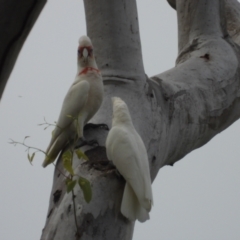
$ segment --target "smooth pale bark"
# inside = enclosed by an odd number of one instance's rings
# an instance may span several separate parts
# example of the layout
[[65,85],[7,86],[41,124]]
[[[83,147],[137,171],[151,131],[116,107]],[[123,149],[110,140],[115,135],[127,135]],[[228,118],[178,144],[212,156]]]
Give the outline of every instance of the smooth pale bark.
[[[229,126],[240,117],[239,64],[240,55],[238,43],[238,35],[239,4],[233,0],[228,0],[225,8],[223,0],[178,0],[176,6],[178,16],[179,52],[175,67],[165,72],[150,78],[145,75],[143,67],[136,6],[135,0],[114,1],[110,0],[98,0],[97,5],[95,0],[85,0],[87,31],[93,42],[98,65],[102,71],[105,87],[105,96],[103,104],[100,110],[91,121],[97,123],[105,123],[111,126],[111,117],[112,113],[111,96],[118,96],[124,99],[128,104],[136,129],[142,137],[147,149],[151,168],[151,176],[153,181],[160,168],[166,165],[172,165],[193,150],[205,144],[214,136]],[[46,224],[41,239],[48,240],[80,239],[109,240],[116,239],[127,240],[132,239],[134,224],[125,219],[119,212],[124,182],[111,168],[110,164],[106,164],[105,142],[108,131],[103,129],[92,129],[85,131],[85,136],[90,139],[94,138],[98,140],[100,147],[84,149],[91,161],[85,164],[74,157],[74,170],[91,181],[93,192],[93,199],[88,205],[84,200],[81,190],[75,188],[78,228],[81,237],[75,237],[76,230],[73,213],[71,194],[66,194],[64,178],[56,168],[54,175],[53,186]],[[60,159],[57,163],[57,168],[64,172]],[[225,25],[225,10],[229,19]],[[230,29],[228,37],[226,26]]]
[[[97,122],[104,122],[111,126],[111,96],[120,96],[128,103],[136,128],[141,135],[147,147],[151,166],[152,180],[156,177],[158,170],[165,165],[171,165],[196,148],[200,147],[239,118],[239,58],[240,30],[240,8],[237,0],[225,0],[225,8],[222,1],[214,0],[177,0],[168,0],[171,6],[177,9],[179,38],[179,54],[175,68],[148,79],[145,75],[142,61],[141,46],[139,35],[138,20],[135,0],[123,1],[99,0],[97,5],[94,0],[86,0],[85,4],[88,34],[93,40],[96,50],[97,62],[102,71],[105,83],[105,98],[102,108],[92,121]],[[121,216],[119,211],[124,183],[123,179],[118,177],[102,160],[107,160],[104,147],[87,150],[92,164],[81,164],[76,158],[74,163],[77,171],[91,181],[93,190],[93,199],[89,205],[84,201],[80,190],[75,189],[79,231],[82,235],[81,239],[131,239],[134,225]],[[0,25],[1,31],[0,44],[0,98],[23,43],[47,0],[26,0],[22,2],[14,0],[0,0]],[[64,178],[55,170],[52,194],[50,199],[49,214],[41,239],[75,239],[75,228],[71,195],[65,193],[65,187]],[[86,132],[86,137],[98,139],[100,146],[104,146],[107,134],[107,130],[99,129]],[[226,14],[226,18],[227,32],[224,21]],[[62,169],[60,161],[57,168]]]
[[14,66],[19,53],[28,35],[34,24],[45,4],[47,0],[26,0],[22,1],[16,0],[0,0],[0,27],[1,31],[0,38],[0,100],[1,98],[8,79]]
[[[231,37],[233,41],[239,45],[240,43],[240,11],[239,2],[236,0],[224,0],[225,6],[225,11],[227,26],[227,31],[228,33]],[[176,0],[167,0],[170,6],[176,10]]]

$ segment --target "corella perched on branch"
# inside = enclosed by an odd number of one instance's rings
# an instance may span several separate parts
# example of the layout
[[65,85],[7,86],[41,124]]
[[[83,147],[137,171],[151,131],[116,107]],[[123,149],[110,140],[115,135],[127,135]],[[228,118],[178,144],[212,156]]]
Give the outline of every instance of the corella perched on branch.
[[86,123],[90,120],[99,109],[103,99],[103,83],[101,75],[96,63],[93,52],[93,47],[90,39],[86,36],[82,36],[79,41],[78,54],[78,71],[75,80],[68,91],[63,102],[62,108],[55,129],[54,129],[52,138],[48,147],[46,151],[46,157],[42,165],[45,167],[49,164],[53,162],[64,147],[68,143],[75,139],[77,134],[79,138],[83,138],[83,128]]
[[141,138],[135,129],[133,125],[127,105],[123,100],[117,97],[112,98],[113,104],[113,114],[112,127],[107,137],[106,144],[107,155],[108,159],[113,161],[114,164],[123,177],[125,178],[126,182],[121,205],[121,211],[124,216],[134,222],[137,218],[141,223],[149,219],[149,215],[153,202],[150,174],[148,159],[148,157],[145,146]]

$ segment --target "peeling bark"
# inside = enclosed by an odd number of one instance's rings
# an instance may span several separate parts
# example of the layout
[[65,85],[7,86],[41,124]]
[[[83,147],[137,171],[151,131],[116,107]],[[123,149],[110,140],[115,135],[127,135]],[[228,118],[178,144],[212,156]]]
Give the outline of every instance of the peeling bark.
[[229,34],[234,42],[240,45],[240,3],[236,0],[225,0],[225,11],[227,23],[227,29]]
[[[240,68],[239,27],[240,7],[238,2],[233,0],[221,0],[177,0],[176,7],[178,16],[179,52],[175,67],[165,72],[149,78],[145,75],[143,66],[136,4],[135,0],[112,1],[108,0],[99,0],[97,5],[94,0],[85,0],[85,6],[88,34],[91,38],[96,50],[97,62],[103,74],[105,89],[105,96],[101,109],[91,121],[95,123],[105,123],[111,126],[112,105],[110,100],[112,96],[119,96],[128,104],[134,125],[141,136],[147,148],[151,170],[151,176],[153,181],[160,168],[166,165],[172,165],[193,150],[205,144],[216,135],[228,127],[240,117]],[[108,131],[103,129],[89,129],[83,134],[89,139],[96,138],[100,146],[96,148],[86,147],[82,149],[90,157],[90,162],[84,163],[74,157],[74,170],[91,181],[93,192],[93,200],[88,204],[84,201],[81,190],[75,190],[80,237],[75,236],[76,230],[72,208],[71,194],[66,194],[64,179],[56,168],[55,172],[47,220],[41,240],[86,239],[118,239],[127,240],[132,239],[134,224],[123,217],[119,211],[124,184],[124,180],[116,174],[107,161],[105,150],[105,142]],[[60,157],[56,167],[64,172]]]
[[0,42],[0,100],[3,93],[6,84],[9,77],[14,66],[19,53],[28,35],[34,24],[45,4],[47,0],[26,0],[22,1],[14,0],[0,0],[0,30],[1,28]]

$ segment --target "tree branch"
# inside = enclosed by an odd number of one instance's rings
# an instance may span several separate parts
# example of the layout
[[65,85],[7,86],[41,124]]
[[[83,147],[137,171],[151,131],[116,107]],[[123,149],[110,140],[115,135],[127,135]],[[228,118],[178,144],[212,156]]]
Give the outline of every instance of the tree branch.
[[0,0],[0,27],[1,31],[0,44],[1,45],[0,52],[0,100],[8,79],[14,66],[19,53],[28,35],[34,24],[45,4],[47,0],[27,0],[23,1],[13,0]]
[[[224,0],[225,4],[225,12],[227,24],[227,29],[228,33],[235,42],[239,45],[240,43],[240,35],[239,37],[240,29],[240,3],[236,0]],[[167,0],[167,1],[172,8],[176,10],[176,0]]]
[[225,0],[225,11],[227,22],[227,29],[229,34],[233,40],[233,41],[239,45],[240,45],[240,3],[236,0]]
[[[160,168],[166,165],[172,165],[188,153],[204,144],[217,134],[229,126],[240,117],[240,103],[239,78],[240,74],[239,61],[240,57],[239,48],[227,35],[224,23],[225,17],[222,0],[181,0],[177,1],[177,8],[179,24],[179,54],[176,66],[172,69],[148,79],[144,74],[137,18],[136,1],[132,0],[115,1],[109,0],[99,0],[97,4],[92,0],[85,0],[85,5],[88,35],[92,38],[96,51],[97,61],[103,75],[105,87],[105,97],[100,110],[90,122],[105,123],[111,126],[112,107],[111,96],[119,96],[128,104],[134,125],[141,136],[147,148],[151,169],[152,180],[155,178]],[[92,200],[88,205],[84,200],[81,191],[76,192],[77,214],[77,220],[80,225],[79,230],[82,240],[89,239],[102,240],[122,239],[127,240],[132,239],[134,224],[123,217],[119,209],[121,203],[124,181],[115,174],[113,170],[108,168],[107,159],[105,149],[105,142],[108,131],[101,129],[88,129],[83,135],[88,139],[96,139],[100,146],[96,148],[83,148],[91,162],[83,165],[76,157],[74,158],[75,170],[91,182],[93,194]],[[75,230],[74,217],[71,206],[71,197],[65,194],[64,184],[61,176],[55,171],[48,217],[41,240],[53,240],[74,239]],[[58,201],[54,201],[54,194],[60,190],[61,194]],[[60,157],[57,163],[58,168],[62,169]],[[205,18],[204,24],[201,22]]]
[[[193,150],[205,144],[214,136],[229,126],[240,117],[238,109],[240,107],[239,102],[239,76],[240,72],[239,65],[239,57],[240,59],[239,47],[227,36],[222,34],[227,31],[224,28],[224,8],[222,8],[222,1],[213,0],[215,1],[197,0],[199,1],[177,1],[177,8],[179,23],[179,45],[180,52],[178,58],[176,67],[151,78],[150,84],[154,90],[153,92],[161,91],[162,95],[157,97],[157,101],[162,110],[161,117],[162,120],[158,127],[162,133],[159,141],[161,150],[165,153],[160,159],[158,163],[160,167],[167,164],[171,165]],[[206,20],[202,25],[203,15]],[[214,30],[211,34],[210,27]]]
[[90,37],[96,49],[95,53],[98,66],[100,68],[104,78],[107,78],[123,80],[140,80],[144,74],[139,31],[136,1],[126,1],[128,0],[119,1],[99,0],[96,4],[96,0],[84,0],[87,28],[87,33]]
[[200,0],[192,1],[178,0],[176,3],[177,8],[178,24],[178,34],[179,52],[184,51],[195,38],[207,38],[212,37],[210,38],[225,36],[226,32],[224,24],[225,20],[224,14],[223,1],[214,0],[212,1],[204,0],[206,1]]

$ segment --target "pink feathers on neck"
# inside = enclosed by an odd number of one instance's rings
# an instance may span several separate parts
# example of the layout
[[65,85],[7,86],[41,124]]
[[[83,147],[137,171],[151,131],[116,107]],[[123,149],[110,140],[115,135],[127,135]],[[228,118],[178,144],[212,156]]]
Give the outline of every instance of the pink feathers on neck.
[[101,72],[97,69],[92,67],[87,67],[83,69],[78,75],[86,74],[90,71],[94,71],[98,73],[99,73]]

